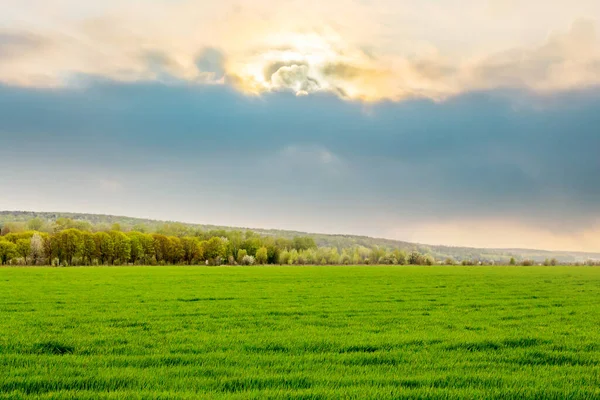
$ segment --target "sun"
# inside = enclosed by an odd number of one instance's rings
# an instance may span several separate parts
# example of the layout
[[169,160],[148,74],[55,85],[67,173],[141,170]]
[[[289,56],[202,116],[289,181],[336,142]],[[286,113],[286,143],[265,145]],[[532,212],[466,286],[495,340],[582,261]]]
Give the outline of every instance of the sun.
[[398,99],[410,96],[423,86],[422,78],[415,74],[408,63],[392,63],[385,59],[375,57],[358,46],[347,42],[333,32],[288,32],[268,36],[252,51],[230,59],[227,65],[227,70],[230,76],[234,76],[236,84],[244,92],[258,95],[265,92],[280,91],[292,91],[299,97],[320,92],[332,93],[344,99],[372,102],[384,99]]
[[329,90],[331,86],[324,71],[328,65],[333,65],[343,61],[343,56],[339,50],[338,38],[312,32],[310,33],[282,33],[265,38],[262,49],[230,61],[227,66],[228,72],[237,77],[242,88],[251,93],[258,93],[266,91],[290,90],[299,95],[321,91]]

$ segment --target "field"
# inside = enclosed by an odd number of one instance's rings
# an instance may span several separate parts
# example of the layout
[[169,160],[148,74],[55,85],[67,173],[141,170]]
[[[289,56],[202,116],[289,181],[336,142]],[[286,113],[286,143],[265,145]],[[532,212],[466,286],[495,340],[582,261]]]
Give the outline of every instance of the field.
[[365,398],[536,398],[600,398],[600,268],[582,267],[101,267],[93,268],[0,268],[0,398],[169,398],[306,398],[310,399]]

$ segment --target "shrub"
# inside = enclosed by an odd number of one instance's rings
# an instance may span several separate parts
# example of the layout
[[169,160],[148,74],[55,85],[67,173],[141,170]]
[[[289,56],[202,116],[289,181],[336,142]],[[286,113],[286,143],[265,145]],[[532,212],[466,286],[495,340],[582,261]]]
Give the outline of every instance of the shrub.
[[247,250],[243,249],[239,249],[237,255],[237,262],[238,264],[242,264],[243,263],[243,259],[246,255],[247,257]]
[[252,265],[255,263],[255,259],[254,257],[249,255],[245,255],[242,259],[242,265]]
[[268,250],[266,247],[262,247],[258,249],[256,253],[256,262],[259,264],[266,264],[268,260]]

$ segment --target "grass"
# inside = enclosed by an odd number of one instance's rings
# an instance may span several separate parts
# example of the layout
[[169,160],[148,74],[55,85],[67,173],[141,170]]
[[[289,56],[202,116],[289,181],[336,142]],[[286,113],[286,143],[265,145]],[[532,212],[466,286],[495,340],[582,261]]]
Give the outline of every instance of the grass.
[[468,398],[529,399],[600,398],[600,268],[582,267],[188,267],[103,267],[95,268],[0,268],[0,398],[83,399],[114,399],[281,398],[312,399],[367,398]]

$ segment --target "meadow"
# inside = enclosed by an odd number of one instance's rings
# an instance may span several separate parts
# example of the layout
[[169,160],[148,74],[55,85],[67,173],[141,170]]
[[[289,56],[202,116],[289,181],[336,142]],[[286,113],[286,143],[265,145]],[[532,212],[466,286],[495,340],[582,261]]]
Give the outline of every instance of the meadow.
[[600,398],[600,267],[412,267],[406,266],[312,267],[177,267],[0,268],[0,399],[40,398],[49,399],[145,398],[149,399],[256,398],[338,399],[465,398],[531,399]]

